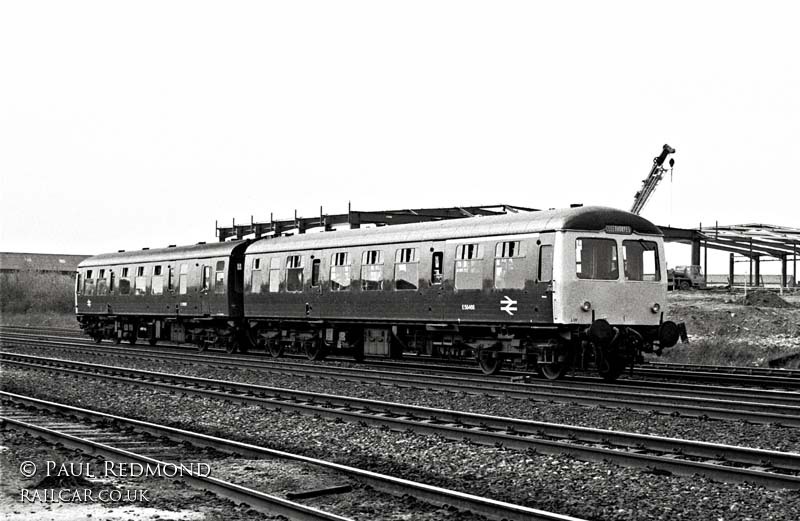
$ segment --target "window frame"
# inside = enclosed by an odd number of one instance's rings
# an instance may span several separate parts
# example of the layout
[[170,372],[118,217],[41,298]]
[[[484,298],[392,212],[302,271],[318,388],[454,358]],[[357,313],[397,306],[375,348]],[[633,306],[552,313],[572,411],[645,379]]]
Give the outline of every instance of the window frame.
[[[652,240],[647,240],[643,239],[623,239],[622,244],[622,264],[623,280],[626,282],[637,282],[656,283],[661,282],[661,267],[658,243]],[[627,263],[628,265],[626,246],[629,243],[634,243],[642,246],[642,271],[640,279],[629,278],[628,275]],[[655,270],[653,279],[646,279],[644,271],[644,251],[650,251],[654,252]],[[645,249],[643,245],[648,244],[653,246],[652,250]]]
[[[393,274],[393,286],[395,291],[415,291],[419,290],[419,248],[415,247],[398,247],[395,253],[395,260]],[[398,274],[401,270],[407,273],[413,272],[413,284],[407,274],[405,278],[398,278]],[[406,283],[410,287],[399,287],[397,283]],[[409,251],[411,255],[406,255]]]
[[[286,272],[285,285],[285,291],[288,293],[303,293],[305,280],[304,277],[304,255],[300,254],[291,254],[286,256],[285,267]],[[295,276],[294,280],[290,278]]]
[[[360,278],[362,291],[384,291],[384,253],[382,249],[373,249],[371,250],[366,250],[362,252],[362,258]],[[376,279],[377,275],[381,278]]]
[[[331,253],[331,264],[329,272],[330,287],[331,291],[341,292],[344,291],[349,291],[352,286],[353,281],[352,272],[352,265],[350,252],[345,251]],[[346,278],[347,284],[340,284]]]
[[[524,242],[518,240],[498,241],[495,247],[495,257],[493,261],[493,288],[501,290],[524,289],[526,281],[525,253]],[[499,285],[498,273],[501,273],[503,283]]]
[[[456,244],[454,267],[454,275],[453,284],[454,290],[461,291],[483,290],[483,275],[484,245],[478,242]],[[477,281],[474,279],[477,273]]]
[[[574,248],[575,256],[575,264],[574,273],[579,280],[587,280],[620,281],[620,263],[619,246],[615,238],[603,236],[581,236],[575,238]],[[607,242],[613,244],[612,254],[612,258],[615,266],[615,270],[609,274],[616,273],[615,277],[582,276],[583,274],[578,271],[578,267],[582,265],[582,262],[579,262],[578,249],[578,241]]]

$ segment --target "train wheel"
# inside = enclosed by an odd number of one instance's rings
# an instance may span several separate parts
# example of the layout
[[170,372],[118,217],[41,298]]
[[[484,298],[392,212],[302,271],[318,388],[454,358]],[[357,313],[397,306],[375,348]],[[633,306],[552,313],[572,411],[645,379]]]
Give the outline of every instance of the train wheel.
[[136,344],[137,338],[135,334],[128,339],[128,340],[131,345],[132,345]]
[[150,346],[154,346],[158,343],[158,339],[154,337],[152,337],[148,339],[148,342]]
[[275,339],[271,339],[267,341],[267,348],[270,355],[275,358],[281,357],[283,354],[284,348],[282,344],[279,340]]
[[478,362],[481,369],[484,374],[489,375],[493,375],[499,373],[502,367],[502,358],[480,358]]
[[537,372],[543,377],[549,380],[556,380],[562,378],[566,373],[570,367],[568,363],[562,362],[556,362],[548,364],[541,364],[537,365]]
[[115,344],[120,344],[122,340],[122,338],[118,335],[116,336],[115,336],[113,340]]
[[305,342],[305,349],[306,355],[309,360],[318,361],[323,360],[327,355],[327,351],[326,347],[323,342],[319,339],[312,339]]
[[235,353],[239,350],[239,346],[238,344],[235,340],[231,340],[226,343],[225,349],[226,353],[231,354]]
[[103,339],[102,335],[97,334],[92,337],[95,343],[99,344],[101,343]]
[[200,352],[201,353],[206,351],[208,346],[207,345],[205,342],[201,341],[201,342],[197,347],[198,352]]

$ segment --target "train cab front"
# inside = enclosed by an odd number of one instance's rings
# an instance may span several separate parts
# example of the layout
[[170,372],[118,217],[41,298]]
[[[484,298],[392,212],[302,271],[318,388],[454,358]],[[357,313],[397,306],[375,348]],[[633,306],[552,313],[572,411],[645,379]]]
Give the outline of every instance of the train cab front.
[[660,236],[638,234],[625,227],[620,226],[595,232],[569,232],[562,235],[563,247],[561,283],[554,297],[554,320],[577,331],[585,349],[589,351],[599,373],[606,380],[613,381],[628,367],[642,360],[642,353],[655,353],[660,355],[663,349],[674,346],[679,339],[686,339],[686,326],[665,319],[667,281],[664,257],[663,241]]

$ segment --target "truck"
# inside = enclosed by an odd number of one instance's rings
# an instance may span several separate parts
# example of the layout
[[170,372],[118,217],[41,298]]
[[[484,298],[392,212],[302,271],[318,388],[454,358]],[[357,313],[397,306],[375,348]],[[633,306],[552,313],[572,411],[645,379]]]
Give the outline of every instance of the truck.
[[706,282],[700,265],[686,265],[684,266],[677,266],[672,269],[668,269],[668,289],[672,290],[676,289],[687,290],[694,288],[699,289],[706,289]]

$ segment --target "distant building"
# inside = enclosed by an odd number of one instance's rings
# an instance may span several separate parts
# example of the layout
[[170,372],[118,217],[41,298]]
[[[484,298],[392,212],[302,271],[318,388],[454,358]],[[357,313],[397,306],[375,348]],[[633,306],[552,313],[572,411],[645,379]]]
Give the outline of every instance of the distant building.
[[24,271],[35,271],[68,274],[74,274],[79,263],[90,255],[70,255],[27,253],[0,252],[0,273],[14,273]]

